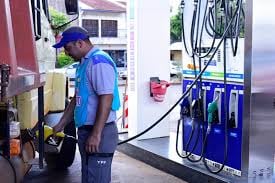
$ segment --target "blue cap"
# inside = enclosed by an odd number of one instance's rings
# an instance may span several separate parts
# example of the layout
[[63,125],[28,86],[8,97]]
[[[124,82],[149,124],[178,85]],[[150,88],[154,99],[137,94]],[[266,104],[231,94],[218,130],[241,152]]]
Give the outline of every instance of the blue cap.
[[84,40],[89,38],[88,31],[82,27],[74,26],[67,29],[62,33],[62,37],[60,41],[54,45],[52,46],[55,48],[59,48],[63,47],[68,43],[74,41],[80,40]]

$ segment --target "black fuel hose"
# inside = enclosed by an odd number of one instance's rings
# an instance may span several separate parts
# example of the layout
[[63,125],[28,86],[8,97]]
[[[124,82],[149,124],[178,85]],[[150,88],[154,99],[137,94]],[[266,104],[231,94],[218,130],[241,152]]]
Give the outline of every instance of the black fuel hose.
[[[204,58],[208,56],[209,56],[209,55],[212,51],[214,47],[215,43],[215,36],[210,36],[214,39],[213,40],[209,49],[204,55],[201,55],[201,47],[203,32],[205,26],[204,25],[206,24],[207,14],[207,9],[211,10],[211,7],[207,8],[209,1],[209,0],[206,1],[205,10],[203,16],[203,20],[200,33],[199,40],[199,49],[196,43],[196,46],[194,50],[193,48],[193,54],[197,56],[199,58]],[[197,33],[198,34],[199,29],[199,25],[197,25]],[[198,19],[200,19],[200,13],[198,16]],[[198,39],[198,35],[197,35],[197,39]],[[198,22],[199,24],[199,21]],[[197,43],[197,40],[196,41]]]
[[[198,17],[196,29],[197,34],[196,35],[195,48],[193,48],[193,57],[192,57],[194,68],[195,73],[195,77],[197,76],[196,73],[197,73],[196,69],[195,60],[195,55],[198,57],[199,61],[199,70],[200,72],[202,68],[201,63],[201,58],[203,58],[209,55],[213,49],[215,43],[215,39],[213,39],[210,49],[208,50],[206,54],[202,55],[201,54],[201,48],[203,32],[205,23],[209,0],[207,0],[205,6],[205,10],[203,16],[202,27],[201,25],[200,36],[199,33],[199,28],[200,30],[199,21],[200,17],[201,1],[199,3],[198,7],[199,9],[197,17]],[[196,133],[196,135],[194,144],[190,151],[189,150],[190,143],[192,139],[189,138],[187,142],[186,147],[184,147],[185,151],[185,156],[189,161],[194,162],[192,158],[190,158],[190,155],[194,152],[197,147],[199,140],[200,135],[204,140],[204,133],[203,131],[204,129],[200,127],[203,126],[201,119],[198,125],[196,122],[197,135]],[[200,111],[202,111],[201,100],[200,101],[201,96],[200,96],[202,89],[202,77],[200,77],[200,82],[198,83],[197,81],[197,92],[196,96],[198,99],[198,106],[200,109]],[[194,130],[194,125],[193,123],[192,125],[192,133]],[[193,122],[198,120],[193,119],[192,119]],[[183,138],[184,136],[184,127],[183,129]],[[177,137],[178,139],[178,135],[179,131],[177,131]],[[196,22],[196,20],[192,20],[192,22]],[[178,146],[176,146],[176,150],[178,150]],[[201,148],[203,149],[203,143]]]
[[[179,119],[177,125],[176,141],[176,153],[177,153],[179,157],[184,158],[186,158],[192,154],[191,152],[190,152],[184,156],[179,153],[178,146],[179,129],[180,123],[182,120],[183,119]],[[194,129],[192,128],[191,132],[187,141],[187,145],[185,146],[189,146],[190,143],[192,139],[194,133]],[[182,143],[184,146],[184,139]],[[184,135],[183,136],[184,138]]]
[[199,159],[194,159],[190,158],[190,156],[187,157],[187,158],[190,162],[195,163],[199,162],[203,159],[205,151],[207,141],[208,135],[207,133],[206,135],[203,139],[202,148],[201,153],[199,157]]
[[[201,55],[201,48],[203,33],[204,28],[206,28],[207,13],[205,9],[204,19],[203,17],[203,22],[200,34],[199,49],[198,48],[199,53],[196,53],[195,51],[195,55],[199,58],[204,58],[208,56],[209,56],[213,49],[215,44],[216,39],[215,38],[216,34],[214,30],[213,32],[213,36],[211,33],[212,36],[210,36],[214,39],[213,40],[209,49],[204,55]],[[209,11],[211,10],[209,7]]]
[[155,122],[149,127],[140,133],[134,136],[129,138],[129,139],[119,142],[118,145],[120,145],[128,142],[139,137],[149,131],[162,121],[182,100],[183,99],[185,98],[192,88],[197,82],[205,71],[210,63],[214,57],[220,46],[225,38],[226,34],[228,31],[233,21],[233,19],[236,15],[236,12],[235,12],[233,17],[230,21],[228,26],[226,28],[223,34],[221,39],[218,43],[217,47],[214,49],[213,53],[207,62],[204,67],[200,72],[198,75],[191,84],[190,86],[183,94],[173,106],[163,115]]
[[[198,143],[198,141],[200,134],[200,124],[198,128],[199,128],[198,134],[196,138],[195,143],[191,150],[189,152],[188,149],[190,144],[193,136],[194,134],[194,128],[192,128],[191,132],[187,141],[186,147],[184,148],[185,150],[185,156],[181,155],[179,152],[178,148],[178,144],[179,132],[180,122],[184,120],[183,119],[179,119],[177,124],[176,141],[176,152],[179,157],[184,158],[189,158],[189,156],[191,156],[195,149]],[[182,143],[184,147],[184,127],[183,129],[183,141]]]
[[[222,36],[222,32],[217,32],[216,29],[217,28],[213,26],[216,26],[214,25],[212,25],[212,21],[213,23],[214,24],[215,20],[217,20],[217,18],[214,18],[213,11],[212,9],[211,11],[209,11],[208,17],[207,21],[208,19],[208,24],[211,30],[215,32],[216,36],[217,34],[219,38],[220,37]],[[222,20],[221,18],[220,25],[220,31],[221,31],[222,24]]]
[[[220,38],[222,35],[218,32],[216,31],[217,25],[216,27],[217,18],[215,18],[212,16],[211,15],[212,10],[211,7],[208,13],[206,18],[205,29],[207,33],[210,37],[212,37],[216,39],[216,38]],[[211,17],[214,25],[215,23],[214,27],[212,26],[211,21]],[[213,34],[211,32],[212,30]]]
[[224,167],[226,162],[227,162],[228,154],[228,121],[227,102],[227,80],[226,75],[227,71],[226,62],[226,38],[224,41],[224,46],[223,50],[224,54],[223,57],[224,55],[224,113],[225,117],[224,124],[225,125],[224,128],[225,131],[224,136],[225,140],[224,147],[224,157],[223,162],[221,167],[216,170],[212,170],[207,163],[205,156],[203,159],[204,164],[208,171],[214,174],[217,174],[222,171]]
[[185,36],[185,32],[183,18],[184,16],[182,11],[181,16],[181,20],[182,34],[182,38],[185,51],[190,58],[192,55],[191,53],[190,55],[190,52],[188,50],[186,41]]
[[[186,144],[186,156],[188,151],[190,155],[193,153],[197,146],[199,141],[200,133],[201,132],[200,125],[196,124],[195,123],[194,128],[197,129],[197,135],[195,139],[195,142],[193,146],[189,152],[189,148],[191,141]],[[187,159],[189,157],[188,155]]]
[[233,43],[233,34],[232,32],[233,32],[231,29],[231,34],[232,33],[230,37],[231,42],[231,46],[233,54],[233,56],[236,56],[238,48],[238,43],[240,31],[240,21],[242,10],[242,0],[239,0],[238,3],[237,10],[238,8],[238,16],[236,18],[236,22],[234,27],[235,29],[234,33],[235,35],[234,34],[235,43]]
[[[194,39],[194,33],[193,35],[195,28],[197,13],[197,9],[199,9],[198,14],[199,17],[200,15],[200,7],[201,3],[199,0],[199,4],[196,3],[193,11],[193,15],[190,32],[191,36],[190,37],[190,41],[192,53],[191,57],[190,55],[189,55],[192,59],[192,61],[194,69],[194,76],[197,77],[197,70],[194,52],[194,44],[193,46]],[[192,141],[195,129],[193,125],[192,124],[192,129],[187,142],[186,149],[188,149],[191,142]],[[197,143],[196,143],[192,149],[186,157],[190,156],[196,147],[197,145]],[[196,27],[197,29],[196,39],[195,44],[195,49],[198,41],[198,31],[199,27]],[[183,15],[183,9],[182,12],[182,29],[184,32]],[[184,47],[187,49],[186,43],[184,39]],[[197,135],[196,141],[197,142],[198,142],[198,137]],[[198,83],[196,83],[197,85],[197,89],[198,87]],[[199,20],[198,18],[198,22],[199,24]],[[185,37],[182,38],[185,39]],[[182,158],[184,158],[183,156]]]
[[[196,50],[198,41],[199,31],[200,16],[201,12],[201,1],[199,1],[198,4],[195,5],[194,13],[196,13],[195,19],[193,16],[191,27],[190,41],[193,54],[194,52],[195,54]],[[194,33],[196,29],[196,33],[195,40],[194,39]]]
[[[177,153],[179,157],[184,158],[186,158],[192,154],[190,153],[185,156],[184,156],[179,153],[178,146],[178,142],[179,132],[180,122],[184,120],[183,119],[179,119],[177,125],[176,141],[176,153]],[[194,133],[193,127],[191,131],[191,132],[187,141],[187,147],[189,143],[190,143]],[[182,143],[184,147],[184,130],[183,132],[183,139]]]
[[[224,161],[221,167],[216,171],[211,170],[209,166],[208,166],[205,158],[204,155],[207,142],[208,133],[207,132],[203,142],[203,146],[200,158],[197,160],[190,160],[194,162],[199,162],[202,158],[205,165],[209,172],[216,174],[220,172],[224,167],[227,160],[228,145],[227,132],[227,121],[225,123],[226,134],[225,137],[225,147],[224,151],[225,155],[224,157]],[[203,69],[188,89],[192,88],[192,87],[196,81],[197,82],[199,78],[206,69],[209,64],[212,60],[217,51],[221,44],[226,38],[226,35],[229,29],[233,22],[235,15],[236,17],[237,12],[236,10],[233,16],[228,25],[227,24],[225,30],[223,33],[222,37],[214,51],[213,55],[211,57]],[[224,84],[226,84],[226,66],[224,66]],[[225,41],[224,46],[226,46],[226,42]],[[225,109],[227,109],[227,106],[225,106]],[[226,64],[226,59],[225,62],[224,64]],[[226,116],[226,120],[227,120],[227,116]],[[226,104],[227,103],[223,104],[226,105]],[[226,101],[226,96],[225,99]],[[225,54],[224,56],[226,56]],[[227,115],[227,111],[226,114]],[[225,52],[225,49],[224,50]],[[226,89],[226,86],[225,87]]]

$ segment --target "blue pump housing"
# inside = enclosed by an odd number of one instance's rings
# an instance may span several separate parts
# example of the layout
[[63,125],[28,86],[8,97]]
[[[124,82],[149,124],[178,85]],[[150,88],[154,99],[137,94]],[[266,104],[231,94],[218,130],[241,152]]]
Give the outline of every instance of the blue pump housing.
[[[202,85],[205,89],[205,97],[204,101],[207,103],[203,106],[207,108],[208,104],[212,102],[214,98],[216,90],[222,91],[220,97],[221,102],[219,107],[221,108],[220,114],[220,119],[219,123],[213,123],[212,128],[207,140],[207,145],[205,151],[205,156],[207,159],[217,163],[222,164],[224,159],[225,131],[224,99],[224,84],[219,82],[207,81],[203,81]],[[243,120],[242,122],[243,110],[243,85],[233,84],[227,84],[227,95],[226,97],[227,105],[228,122],[230,117],[229,110],[230,106],[230,94],[233,90],[238,96],[235,101],[238,106],[237,106],[235,115],[237,115],[236,127],[232,128],[229,124],[228,131],[228,155],[227,160],[225,165],[240,172],[241,172],[242,133],[242,128]],[[207,125],[207,112],[204,116],[203,120],[195,122],[195,130],[193,138],[190,142],[189,148],[186,149],[186,145],[192,129],[191,116],[183,116],[183,146],[183,151],[190,151],[195,144],[196,138],[200,138],[198,140],[197,146],[194,150],[193,154],[200,156],[201,150],[204,134],[206,133]],[[191,80],[183,80],[183,92],[187,90],[188,86],[194,81],[190,79]],[[192,100],[197,99],[197,88],[193,88],[191,92],[192,94]],[[201,130],[200,134],[198,136],[198,132],[197,127]],[[204,112],[208,110],[204,108]],[[183,102],[181,106],[182,108],[184,103]]]

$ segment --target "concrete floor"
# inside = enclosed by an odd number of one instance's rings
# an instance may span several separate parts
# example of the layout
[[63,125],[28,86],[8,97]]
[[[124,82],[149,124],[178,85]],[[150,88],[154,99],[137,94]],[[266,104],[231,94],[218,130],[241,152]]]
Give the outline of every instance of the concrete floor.
[[[126,155],[120,152],[116,152],[113,163],[112,170],[112,183],[172,183],[185,183],[185,182],[173,176],[163,172],[145,164]],[[24,183],[52,183],[50,182],[59,183],[81,183],[81,169],[80,156],[78,151],[76,157],[76,158],[72,166],[65,171],[59,172],[48,170],[47,167],[41,170],[36,165],[32,167],[31,171],[27,174],[23,182]]]
[[187,183],[171,175],[161,171],[141,162],[123,154],[118,152],[115,157],[113,166],[112,183],[165,183]]
[[[185,182],[171,175],[159,170],[152,167],[140,161],[134,159],[120,152],[116,152],[113,163],[112,172],[112,183],[175,183],[185,183]],[[72,166],[67,170],[62,172],[58,172],[50,170],[48,170],[46,166],[44,169],[40,170],[37,165],[34,165],[30,172],[25,176],[23,183],[48,183],[52,182],[57,183],[81,183],[81,169],[80,156],[78,151],[76,157],[76,158]],[[173,85],[170,89],[173,94],[171,100],[171,106],[178,99],[181,94],[181,85]],[[178,118],[179,114],[179,106],[170,115],[170,121],[175,123]],[[124,91],[124,87],[120,86],[119,88],[122,100],[122,94]],[[170,125],[171,131],[175,131],[175,125]],[[118,116],[122,115],[122,109],[118,112]],[[73,93],[73,90],[70,90],[71,94]]]

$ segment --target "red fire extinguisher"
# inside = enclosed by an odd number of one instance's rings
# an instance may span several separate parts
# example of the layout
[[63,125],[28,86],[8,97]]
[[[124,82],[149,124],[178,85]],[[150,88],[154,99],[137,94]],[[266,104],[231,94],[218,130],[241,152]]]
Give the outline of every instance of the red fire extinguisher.
[[159,78],[157,77],[153,77],[151,78],[150,79],[150,93],[151,97],[153,97],[156,102],[163,102],[164,100],[167,89],[170,85],[170,83],[164,80],[159,80]]

